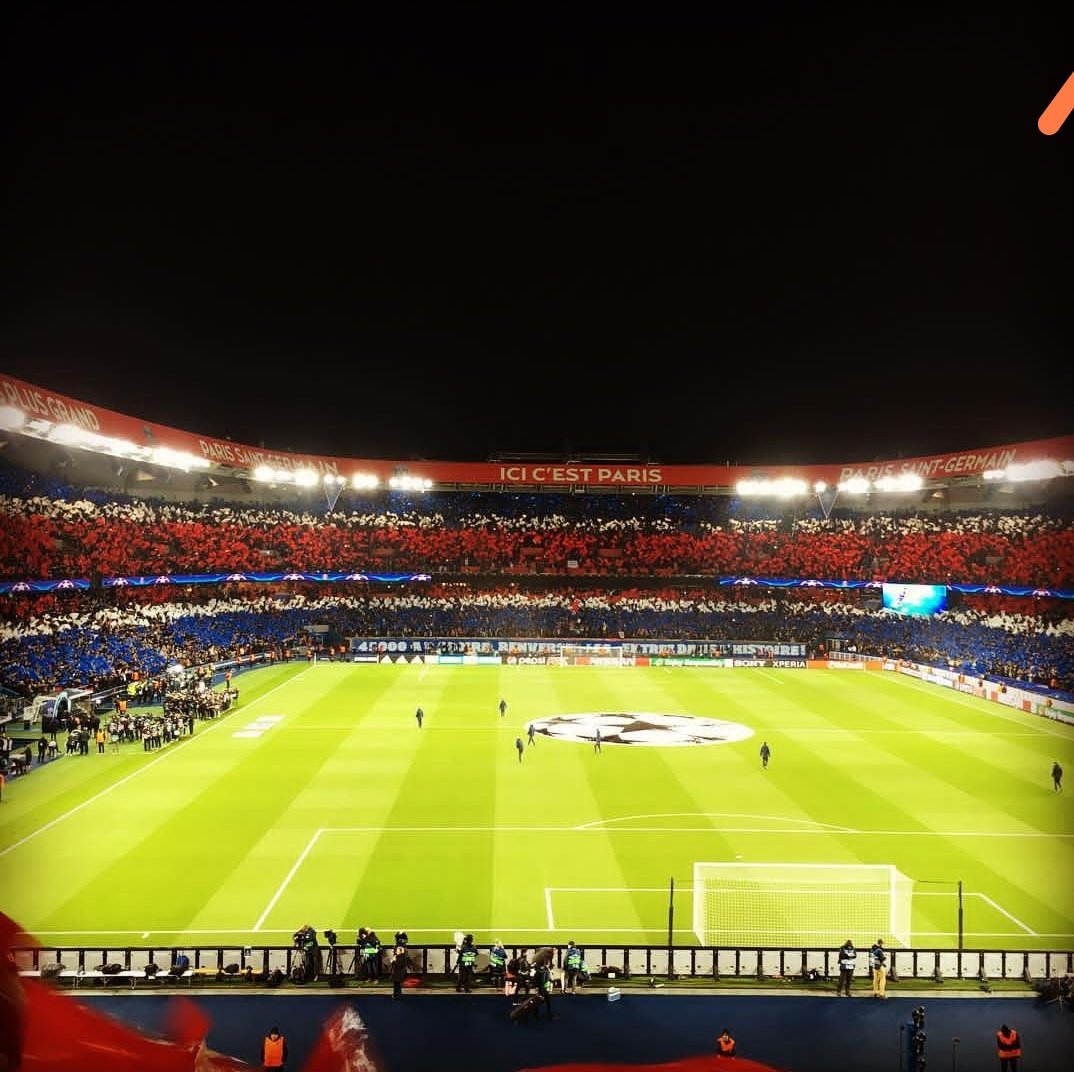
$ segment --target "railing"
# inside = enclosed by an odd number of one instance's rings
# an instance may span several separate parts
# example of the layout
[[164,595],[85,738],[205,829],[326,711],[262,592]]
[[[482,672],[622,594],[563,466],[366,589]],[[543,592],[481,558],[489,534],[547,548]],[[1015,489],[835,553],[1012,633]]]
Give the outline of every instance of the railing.
[[[606,978],[650,977],[707,979],[836,978],[838,953],[833,949],[762,947],[692,947],[593,945],[584,947],[585,964],[591,975]],[[88,978],[107,982],[109,976],[100,972],[102,964],[119,964],[128,981],[148,964],[157,965],[157,978],[166,977],[177,955],[186,954],[190,963],[183,981],[236,978],[265,980],[276,968],[289,979],[301,952],[293,946],[153,946],[105,947],[40,946],[14,949],[16,967],[24,973],[58,974],[47,966],[62,963],[64,977],[76,981]],[[1074,951],[976,950],[923,949],[889,949],[889,979],[991,979],[1032,980],[1061,977],[1074,972]],[[457,953],[454,945],[411,945],[406,948],[412,971],[425,976],[450,976],[456,967]],[[353,945],[321,946],[322,978],[333,975],[356,978],[362,958]],[[868,956],[862,951],[855,973],[863,978],[869,975]],[[488,967],[487,950],[479,950],[477,971]],[[563,948],[554,948],[556,965],[561,965]],[[507,948],[509,957],[525,947],[533,951],[537,946]]]

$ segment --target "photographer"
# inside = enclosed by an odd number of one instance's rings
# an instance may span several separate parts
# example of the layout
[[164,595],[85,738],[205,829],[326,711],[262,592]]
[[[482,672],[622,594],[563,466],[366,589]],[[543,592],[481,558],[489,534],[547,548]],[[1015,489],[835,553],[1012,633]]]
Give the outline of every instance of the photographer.
[[317,932],[311,925],[306,924],[292,935],[294,947],[301,953],[295,959],[292,969],[292,977],[295,982],[299,982],[316,979],[320,972],[320,951],[317,939]]

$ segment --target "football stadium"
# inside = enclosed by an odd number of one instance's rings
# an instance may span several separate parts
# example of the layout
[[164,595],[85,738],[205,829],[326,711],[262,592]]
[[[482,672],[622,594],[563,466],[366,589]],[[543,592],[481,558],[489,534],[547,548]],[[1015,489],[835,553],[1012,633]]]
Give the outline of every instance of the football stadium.
[[[386,1069],[456,1067],[423,1054],[420,1031],[392,1003],[393,978],[442,1020],[494,1038],[483,1069],[524,1067],[508,1056],[520,953],[548,965],[559,1018],[574,1016],[584,995],[594,1036],[576,1053],[537,1047],[542,1062],[593,1057],[665,1061],[710,1049],[711,1002],[754,1036],[750,1055],[782,1068],[815,1069],[786,1039],[845,1019],[837,987],[876,998],[852,1023],[861,1054],[911,1055],[925,1013],[946,1037],[983,1034],[999,1008],[1038,1035],[1036,1068],[1062,1067],[1074,955],[1074,804],[1062,771],[1074,771],[1074,437],[973,445],[946,455],[818,465],[805,458],[771,466],[658,465],[635,457],[519,458],[423,463],[281,453],[162,425],[9,376],[0,377],[3,802],[0,808],[0,897],[21,982],[154,1031],[169,994],[179,991],[212,1012],[218,1050],[239,1054],[227,1029],[270,990],[312,1052],[319,1025],[349,1014],[368,1060]],[[675,1016],[680,1050],[650,1046],[648,1023]],[[457,1010],[468,990],[490,999]]]

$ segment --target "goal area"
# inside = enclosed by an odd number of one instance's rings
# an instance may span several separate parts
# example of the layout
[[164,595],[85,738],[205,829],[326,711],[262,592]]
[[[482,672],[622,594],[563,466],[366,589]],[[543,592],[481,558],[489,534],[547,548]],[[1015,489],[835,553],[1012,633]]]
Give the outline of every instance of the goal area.
[[893,865],[709,862],[694,862],[693,929],[701,946],[838,946],[849,937],[857,943],[871,944],[877,937],[892,945],[910,946],[913,881]]

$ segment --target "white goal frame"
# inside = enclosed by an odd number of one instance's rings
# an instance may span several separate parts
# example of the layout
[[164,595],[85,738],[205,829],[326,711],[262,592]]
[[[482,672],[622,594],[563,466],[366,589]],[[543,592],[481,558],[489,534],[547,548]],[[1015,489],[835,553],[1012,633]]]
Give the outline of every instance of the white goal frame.
[[[693,881],[693,930],[701,946],[786,946],[790,937],[795,945],[839,945],[848,937],[870,944],[878,937],[894,945],[910,947],[913,881],[891,864],[761,863],[695,861]],[[728,881],[727,892],[752,903],[755,914],[763,918],[764,908],[775,900],[780,916],[794,917],[793,926],[765,930],[763,923],[750,927],[720,924],[715,898],[719,896],[715,880],[721,876]],[[809,916],[819,897],[827,914],[819,919]],[[857,903],[847,902],[847,908],[864,909],[864,913],[838,910],[842,898],[857,898]],[[877,901],[870,912],[869,897]],[[764,941],[756,941],[763,931]]]

